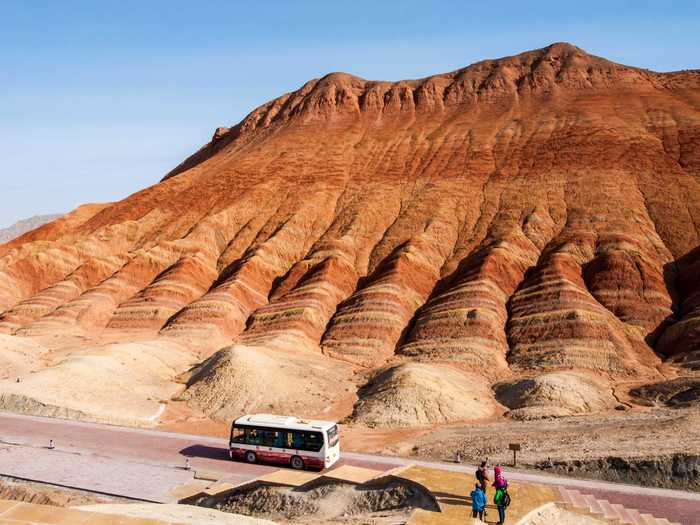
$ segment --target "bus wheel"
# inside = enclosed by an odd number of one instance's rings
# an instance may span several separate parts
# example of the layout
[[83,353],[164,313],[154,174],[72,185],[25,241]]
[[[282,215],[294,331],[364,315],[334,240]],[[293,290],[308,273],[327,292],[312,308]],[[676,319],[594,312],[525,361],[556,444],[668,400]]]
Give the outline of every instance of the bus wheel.
[[245,458],[248,463],[256,463],[257,459],[255,452],[251,451],[247,451],[245,454]]
[[291,459],[291,465],[294,469],[301,470],[305,468],[305,466],[304,462],[302,458],[298,456],[293,456]]

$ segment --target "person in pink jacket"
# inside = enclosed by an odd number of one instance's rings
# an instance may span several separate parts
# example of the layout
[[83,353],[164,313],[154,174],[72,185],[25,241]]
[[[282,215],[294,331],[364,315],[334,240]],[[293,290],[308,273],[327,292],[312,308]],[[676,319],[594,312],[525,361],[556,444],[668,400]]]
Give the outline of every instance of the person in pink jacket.
[[498,510],[499,518],[497,525],[503,525],[505,522],[505,515],[507,506],[510,504],[510,497],[507,492],[508,483],[506,479],[503,475],[502,470],[500,466],[494,466],[494,476],[495,480],[493,485],[496,489],[496,493],[494,497],[494,502],[496,505]]
[[494,483],[492,484],[496,489],[503,488],[507,488],[508,484],[506,479],[503,475],[501,467],[498,465],[494,467]]

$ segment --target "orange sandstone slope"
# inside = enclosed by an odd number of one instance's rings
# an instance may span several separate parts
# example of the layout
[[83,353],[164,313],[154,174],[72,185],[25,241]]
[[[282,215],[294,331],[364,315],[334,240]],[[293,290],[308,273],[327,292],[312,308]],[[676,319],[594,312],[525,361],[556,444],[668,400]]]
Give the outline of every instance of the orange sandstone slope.
[[[190,381],[191,400],[197,401],[249,349],[314,354],[319,361],[333,360],[374,371],[354,410],[358,420],[382,421],[382,410],[406,403],[400,392],[429,398],[442,377],[450,379],[444,407],[498,382],[499,400],[512,410],[543,402],[531,388],[524,402],[519,379],[536,377],[541,399],[566,384],[608,391],[608,383],[659,380],[659,366],[669,359],[692,368],[694,351],[700,354],[697,265],[700,240],[700,71],[659,73],[616,64],[562,42],[516,56],[480,62],[460,70],[423,79],[394,82],[371,81],[335,72],[263,105],[232,128],[218,128],[212,140],[155,185],[114,204],[75,213],[0,247],[0,332],[31,336],[57,330],[143,329],[165,338],[191,337],[235,343],[236,355],[214,355]],[[399,416],[385,417],[397,424],[423,423]]]

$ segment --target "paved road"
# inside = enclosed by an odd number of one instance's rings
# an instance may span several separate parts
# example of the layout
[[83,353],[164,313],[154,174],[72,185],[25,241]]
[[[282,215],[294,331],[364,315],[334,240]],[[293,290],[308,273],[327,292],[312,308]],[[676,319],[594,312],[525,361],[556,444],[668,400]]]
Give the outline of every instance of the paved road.
[[[0,475],[4,475],[138,499],[162,502],[170,499],[170,491],[192,479],[195,471],[213,471],[225,474],[226,479],[235,483],[247,481],[277,470],[279,466],[252,464],[229,461],[226,440],[208,437],[39,417],[0,412]],[[340,462],[382,470],[394,468],[394,464],[371,458],[344,459]],[[190,461],[191,471],[184,470],[186,457]],[[54,440],[54,449],[48,450],[49,440]]]
[[[155,501],[165,501],[170,490],[192,478],[193,472],[183,470],[185,458],[189,458],[193,470],[210,470],[224,473],[232,481],[245,481],[276,470],[275,466],[245,464],[228,460],[226,439],[208,437],[22,415],[0,412],[0,474]],[[564,486],[601,498],[688,525],[700,524],[700,494],[696,493],[559,477],[510,470],[508,477],[513,480]],[[343,463],[383,470],[410,463],[469,473],[475,472],[473,466],[355,453],[343,451]],[[55,450],[46,449],[50,438],[55,441]]]

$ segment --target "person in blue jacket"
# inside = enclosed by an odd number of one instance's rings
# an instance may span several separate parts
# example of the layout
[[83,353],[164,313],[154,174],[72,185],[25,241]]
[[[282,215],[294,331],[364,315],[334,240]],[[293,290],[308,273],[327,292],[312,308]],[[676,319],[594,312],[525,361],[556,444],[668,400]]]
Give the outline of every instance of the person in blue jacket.
[[481,487],[480,483],[476,483],[475,488],[470,494],[472,502],[472,518],[478,518],[483,521],[485,512],[485,508],[487,503],[487,498],[486,494]]

